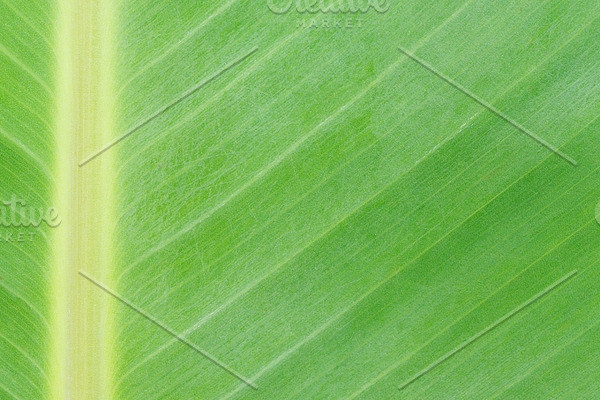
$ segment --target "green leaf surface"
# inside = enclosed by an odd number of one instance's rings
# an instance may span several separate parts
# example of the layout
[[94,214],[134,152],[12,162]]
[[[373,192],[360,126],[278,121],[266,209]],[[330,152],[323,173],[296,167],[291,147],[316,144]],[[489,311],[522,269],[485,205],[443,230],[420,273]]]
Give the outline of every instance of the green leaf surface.
[[0,398],[19,399],[600,399],[600,228],[595,220],[600,192],[600,120],[600,9],[595,1],[453,0],[364,1],[359,4],[390,5],[386,10],[349,13],[301,12],[304,2],[293,1],[289,11],[278,15],[269,9],[286,1],[6,0],[0,3],[0,187],[2,219],[9,216],[13,195],[27,205],[17,209],[20,223],[36,218],[30,211],[58,208],[60,226],[0,226]]

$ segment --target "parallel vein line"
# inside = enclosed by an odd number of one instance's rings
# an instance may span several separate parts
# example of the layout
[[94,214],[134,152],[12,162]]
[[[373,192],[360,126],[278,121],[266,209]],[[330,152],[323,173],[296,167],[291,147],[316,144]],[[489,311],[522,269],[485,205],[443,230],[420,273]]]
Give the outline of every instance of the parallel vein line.
[[209,353],[190,342],[181,335],[177,333],[158,320],[123,297],[100,283],[80,270],[79,274],[94,285],[143,317],[170,335],[174,337],[174,339],[180,342],[195,351],[226,372],[239,380],[248,386],[256,390],[259,389],[252,382],[225,364]]
[[13,393],[1,383],[0,384],[0,389],[1,389],[6,393],[14,398],[14,399],[19,400],[25,400],[20,397],[17,396]]
[[9,96],[21,106],[28,111],[34,116],[44,125],[50,130],[52,130],[52,128],[49,122],[45,119],[37,112],[30,107],[30,106],[23,102],[22,98],[18,97],[20,96],[16,96],[9,90],[5,90],[5,88],[0,88],[1,91],[5,94]]
[[5,285],[1,282],[0,283],[0,287],[1,287],[10,293],[14,296],[22,301],[33,311],[39,316],[41,321],[44,323],[47,328],[49,328],[49,326],[48,322],[40,311],[34,306],[25,298],[21,295],[17,293],[13,290]]
[[41,78],[22,62],[10,52],[0,43],[0,52],[2,53],[15,64],[19,67],[29,75],[36,81],[50,94],[52,94],[52,92],[45,82]]
[[33,23],[26,18],[22,13],[6,0],[2,0],[2,4],[3,3],[8,7],[27,25],[36,33],[40,36],[49,47],[51,47],[51,44],[47,37],[40,32]]
[[[296,31],[298,32],[292,34],[280,41],[280,43],[268,49],[268,53],[262,58],[257,61],[247,72],[238,77],[228,86],[217,93],[213,97],[196,109],[192,115],[193,115],[220,96],[242,78],[249,75],[254,70],[279,50],[306,31],[306,28]],[[438,32],[466,8],[473,0],[467,0],[448,18],[417,43],[417,48],[427,41],[431,37]],[[134,157],[141,153],[157,140],[153,140],[149,145],[145,147],[125,161],[124,164],[126,164]],[[166,133],[159,136],[159,139],[166,135]],[[317,17],[317,19],[325,17],[325,14],[320,17]],[[118,172],[119,175],[122,168]],[[189,116],[186,120],[190,118]]]
[[36,367],[40,372],[45,379],[47,381],[48,381],[48,377],[44,371],[36,361],[27,353],[21,347],[14,343],[6,337],[4,335],[0,334],[0,338],[7,342],[10,346],[17,350],[18,352],[30,361],[32,365]]
[[[385,139],[404,121],[419,110],[416,110],[412,113],[407,115],[403,118],[384,134],[370,144],[354,154],[353,156],[336,168],[312,187],[306,191],[289,205],[280,210],[268,220],[265,223],[258,231],[255,231],[245,239],[237,242],[236,245],[223,254],[217,259],[202,268],[202,270],[195,272],[199,273],[210,268],[229,254],[237,249],[242,245],[260,233],[268,229],[271,223],[286,212],[290,210],[309,195],[321,187],[328,182],[345,167],[349,165],[359,157]],[[449,137],[447,137],[427,152],[426,155],[432,153],[446,141],[451,140],[463,130],[464,126]],[[191,278],[182,282],[176,287],[171,289],[163,294],[161,298],[192,280]],[[250,213],[253,209],[247,211]]]
[[130,161],[163,138],[170,132],[180,126],[189,121],[210,104],[214,102],[244,78],[249,77],[251,72],[252,72],[264,63],[279,50],[302,32],[301,30],[298,33],[290,35],[278,44],[267,49],[264,55],[258,59],[255,63],[244,72],[236,76],[228,85],[221,89],[209,99],[194,110],[178,123],[173,126],[168,128],[164,133],[160,134],[146,145],[123,162],[117,173],[119,175],[124,168]]
[[[326,237],[345,221],[357,212],[363,207],[375,198],[386,188],[399,178],[399,176],[371,197],[363,202],[353,209],[341,219],[337,221],[316,237],[285,260],[278,264],[266,274],[262,276],[240,291],[223,303],[215,310],[201,319],[191,327],[184,331],[183,335],[188,335],[196,330],[208,320],[236,301],[239,298],[254,288],[263,281],[278,271],[285,265],[311,247],[320,240]],[[405,175],[409,171],[433,153],[440,147],[441,143],[439,144],[411,166],[408,170],[404,171],[401,176]],[[168,347],[164,346],[157,351],[142,362],[146,362]],[[445,141],[452,139],[449,136]]]
[[190,39],[192,37],[203,27],[214,18],[220,14],[228,8],[234,3],[239,0],[231,0],[224,4],[212,14],[191,30],[181,39],[176,43],[174,44],[159,56],[154,59],[148,63],[138,71],[130,78],[123,85],[117,94],[118,97],[124,88],[125,88],[133,81],[147,70],[164,58]]
[[231,201],[251,186],[268,172],[283,162],[288,156],[294,152],[324,126],[333,120],[366,94],[371,89],[378,84],[381,80],[398,66],[401,61],[396,61],[361,91],[351,100],[326,118],[284,151],[269,164],[257,172],[253,177],[223,200],[217,205],[197,219],[188,224],[182,229],[170,237],[149,250],[135,261],[122,272],[120,278],[130,269],[134,267],[155,253],[173,242],[202,222]]
[[587,328],[550,354],[549,356],[544,358],[544,359],[522,374],[520,376],[517,380],[513,381],[509,386],[503,388],[494,395],[487,400],[495,399],[502,394],[529,376],[535,371],[544,365],[549,361],[553,359],[564,350],[571,346],[578,340],[600,325],[600,319],[593,324]]
[[[153,193],[165,186],[192,168],[207,160],[218,150],[224,147],[227,143],[236,138],[237,137],[232,136],[218,145],[208,150],[200,159],[189,164],[179,170],[173,175],[170,176],[148,192],[138,197],[124,210],[120,214],[117,219],[117,221],[121,221],[124,216],[132,209],[143,200],[148,197]],[[314,76],[325,66],[330,64],[332,60],[336,59],[338,55],[335,55],[314,72],[311,74],[305,77],[289,91],[270,102],[253,115],[253,117],[247,120],[240,126],[235,128],[238,130],[242,130],[262,115],[280,100],[290,95],[293,90],[300,87],[305,81]]]
[[207,78],[181,95],[174,101],[164,106],[133,128],[101,149],[85,160],[80,163],[78,167],[82,167],[101,155],[105,152],[154,120],[179,104],[202,88],[204,87],[243,61],[257,51],[258,47],[255,46],[249,51],[232,62],[221,68],[218,72]]
[[16,139],[10,135],[0,126],[0,134],[15,145],[25,152],[29,157],[31,159],[38,165],[43,173],[48,177],[52,179],[52,176],[48,167],[44,163],[36,154],[20,141]]
[[[443,239],[443,237],[415,258],[396,271],[396,272],[370,290],[356,302],[344,310],[340,314],[335,316],[333,320],[338,319],[343,314],[366,298],[384,283],[394,276],[407,266],[419,258]],[[470,216],[457,227],[452,230],[453,231],[459,227],[489,204],[496,198],[506,191],[515,184],[521,180],[537,167],[538,167],[544,162],[542,161],[537,166],[530,169],[528,173],[524,174],[487,203]],[[192,331],[214,315],[219,312],[236,299],[234,298],[228,301],[210,314],[206,316],[194,326]],[[145,360],[142,363],[147,361],[155,356],[168,346],[164,346],[152,354]],[[290,259],[286,260],[287,263],[291,259],[295,258],[298,254],[294,254]],[[589,126],[592,122],[588,123],[580,132]],[[190,330],[189,329],[183,334],[185,335],[189,334]],[[330,320],[325,324],[328,325],[334,321]],[[266,277],[262,277],[259,281],[265,278],[271,274],[271,271]],[[244,293],[252,288],[243,290]],[[597,116],[593,121],[597,119]],[[239,295],[234,297],[239,297]]]
[[398,48],[402,53],[420,65],[452,86],[478,103],[514,127],[562,158],[573,166],[577,166],[577,162],[569,156],[565,154],[539,136],[529,130],[496,108],[468,90],[450,78],[438,71],[432,66],[423,60],[412,54],[402,48]]
[[[239,293],[222,305],[212,313],[207,316],[183,333],[183,335],[186,335],[193,331],[206,320],[212,316],[220,311],[242,294],[246,292],[252,288],[255,285],[253,284],[248,288],[244,289],[241,293]],[[424,42],[428,38],[433,35],[433,33],[437,32],[440,28],[446,24],[453,18],[461,11],[465,8],[465,6],[471,1],[468,1],[447,20],[443,23],[435,30],[431,34],[427,35],[424,39],[420,41],[420,43]],[[163,346],[163,347],[155,352],[145,360],[142,362],[146,362],[149,359],[153,357],[162,351],[167,346]],[[136,263],[132,264],[127,270],[122,273],[121,276],[122,277],[128,269],[132,268]],[[322,235],[316,239],[314,240],[319,240]],[[298,254],[295,254],[291,257],[293,258]],[[398,60],[397,64],[398,63],[404,60]],[[422,160],[419,160],[415,165],[419,163]],[[259,281],[265,278],[267,277],[262,277]],[[309,245],[313,243],[316,241],[312,241]],[[426,155],[427,157],[431,152]],[[437,148],[439,146],[439,145],[435,147]],[[348,217],[347,215],[344,219]],[[135,369],[137,367],[137,366],[133,368]],[[361,206],[365,204],[363,203]],[[307,247],[304,248],[303,250]]]
[[[332,177],[335,172],[336,172],[367,150],[389,134],[392,130],[391,128],[385,135],[380,137],[374,142],[363,150],[359,152],[352,158],[348,161],[336,169],[331,174],[326,177],[317,185],[312,188],[306,192],[298,199],[285,209],[278,212],[276,216],[278,216],[292,207],[305,197],[315,189]],[[542,62],[538,64],[532,69],[510,85],[501,95],[503,95],[509,91],[513,87],[524,79],[531,74],[547,61],[548,58],[561,49],[564,45],[562,46],[546,57]],[[480,111],[473,116],[464,124],[462,128],[469,122],[476,117],[484,111]],[[534,116],[538,114],[549,105],[548,104],[541,109],[536,112]],[[436,194],[449,184],[452,181],[450,181],[437,191]],[[218,260],[203,268],[203,270],[209,268],[213,264],[218,261]],[[568,40],[565,44],[569,42],[579,33],[577,33]],[[239,246],[239,243],[236,247],[224,254],[225,255],[234,250]],[[468,169],[464,169],[461,173],[456,176],[453,180],[455,179]],[[592,120],[592,122],[588,123],[586,127],[590,125],[600,115]],[[411,114],[408,114],[403,120],[407,119]],[[438,88],[435,93],[439,92],[442,88]],[[490,152],[488,151],[482,156],[478,160],[482,158],[486,154]],[[270,222],[276,218],[272,218],[267,222]],[[506,138],[502,140],[503,143],[506,139]],[[456,133],[460,133],[461,129]],[[401,120],[397,125],[403,121]],[[435,148],[430,151],[431,153]],[[219,259],[223,258],[222,255]],[[266,228],[266,227],[260,230],[266,229]],[[167,295],[165,293],[163,296]]]
[[522,270],[506,282],[498,289],[493,293],[487,297],[481,302],[464,314],[458,319],[437,333],[418,348],[408,354],[400,360],[394,363],[352,395],[349,400],[354,398],[371,387],[413,356],[430,344],[448,330],[459,322],[466,316],[473,312],[486,301],[496,294],[502,289],[506,287],[518,277],[522,275],[532,267],[563,244],[568,242],[572,237],[586,227],[594,220],[590,220],[582,225],[567,237],[550,249],[540,257]]
[[[329,322],[325,325],[329,325],[330,322]],[[321,329],[318,329],[318,331],[321,331]],[[587,125],[586,126],[586,127],[590,125],[589,124]],[[261,374],[259,372],[259,374],[257,376]],[[256,378],[257,377],[253,378],[256,379]],[[303,340],[302,342],[304,342]],[[294,347],[296,347],[295,345]],[[575,36],[576,36],[576,35],[575,34]],[[511,84],[511,86],[512,86],[512,85]],[[596,118],[597,118],[597,117],[596,116]],[[312,337],[312,334],[311,335]],[[279,358],[278,357],[278,359],[279,359]],[[268,368],[267,367],[267,369],[268,369]],[[261,372],[262,372],[262,371],[261,370]]]
[[[349,160],[345,163],[339,167],[331,174],[323,179],[316,185],[293,203],[285,209],[279,212],[278,215],[288,210],[317,188],[327,181],[338,171],[358,157],[363,153],[378,143],[382,139],[386,137],[384,136],[380,137],[369,146],[362,150]],[[222,308],[220,307],[219,309],[213,312],[201,320],[199,323],[204,323],[207,319],[211,317]],[[426,154],[426,156],[430,154],[440,146],[439,142],[435,147]],[[160,351],[152,354],[147,358],[150,359],[160,352]],[[457,134],[453,134],[450,138],[446,138],[444,141],[449,140]],[[394,129],[390,129],[387,134],[391,133]],[[139,364],[132,368],[135,369],[140,365]],[[142,363],[147,361],[145,359]],[[461,132],[459,130],[457,133]],[[420,159],[417,163],[421,161]],[[165,297],[163,295],[161,298]],[[163,350],[162,348],[158,350]],[[210,266],[205,267],[209,268]],[[226,302],[229,304],[230,302]]]
[[[510,85],[509,88],[504,91],[505,94],[509,89],[513,87],[536,70],[542,65],[554,54],[563,48],[581,33],[595,21],[599,16],[597,16],[594,18],[579,30],[557,49],[551,54],[546,57],[542,62],[537,65],[531,70],[526,74]],[[462,10],[470,1],[467,1],[464,5],[447,20],[430,34],[423,39],[418,42],[423,43],[443,26],[456,16],[458,12]],[[206,218],[201,218],[201,220],[196,221],[189,225],[188,224],[189,229],[185,228],[171,238],[166,240],[167,244],[171,242],[173,238],[177,237],[186,232],[198,223],[202,222]],[[138,259],[121,274],[122,277],[128,270],[132,268],[139,263],[142,259]],[[227,198],[223,204],[210,211],[206,217],[208,217],[215,211],[219,209],[223,205],[228,202],[230,198]],[[151,254],[155,252],[152,248],[147,254]],[[153,248],[159,250],[164,246],[158,247]],[[398,60],[397,63],[399,63],[404,60]],[[254,178],[250,180],[254,183]],[[416,48],[418,49],[420,46],[419,44]],[[247,185],[247,184],[243,186],[244,189]],[[384,74],[388,72],[386,71]]]
[[404,389],[461,351],[505,322],[529,306],[533,304],[543,297],[547,295],[572,278],[579,272],[574,270],[525,302],[504,316],[457,347],[444,355],[398,387],[399,391]]
[[[405,268],[421,256],[427,252],[431,247],[414,259],[400,267],[393,275],[385,279],[382,283],[377,285],[366,293],[366,294],[362,296],[356,301],[326,322],[325,327],[330,325],[333,321],[338,319],[344,314],[351,309],[362,302],[366,298],[378,288],[385,282]],[[524,271],[528,270],[531,266],[538,262],[544,257],[550,253],[559,246],[555,246],[534,262],[528,265],[524,270],[520,272],[512,278],[504,285],[482,301],[479,305],[483,304],[486,301],[493,295],[497,293],[511,282],[517,277],[521,275]],[[457,320],[457,321],[446,328],[437,334],[434,338],[438,336],[457,322],[463,319],[467,315],[474,311],[478,306],[471,310],[462,317]],[[543,163],[542,161],[535,167],[531,168],[530,171],[519,178],[517,181],[520,181],[525,176],[529,174]],[[253,379],[257,379],[266,369],[263,370],[253,377]],[[567,239],[571,237],[577,232],[582,229],[586,225],[584,225],[568,237]],[[323,329],[317,327],[317,331],[321,332]],[[568,191],[572,190],[572,188],[576,186],[576,184],[571,187]],[[586,176],[587,179],[590,175],[594,172],[592,172]],[[307,341],[303,339],[302,344],[303,344]],[[294,346],[295,351],[299,346]],[[559,245],[565,242],[566,240],[563,240]],[[313,336],[311,332],[310,336],[312,340]],[[286,356],[288,356],[290,352],[286,352]],[[278,357],[279,361],[283,357]],[[352,255],[353,256],[359,252],[357,252]],[[592,123],[590,122],[586,127]],[[585,127],[580,130],[583,131]],[[406,360],[404,359],[401,361],[403,362]],[[598,117],[594,118],[595,121]],[[269,367],[270,369],[274,364]],[[557,199],[553,200],[557,202]],[[359,392],[361,392],[365,389],[363,389]],[[417,351],[410,354],[416,353]],[[511,184],[509,187],[513,186]]]
[[[469,355],[466,359],[456,363],[458,364],[451,367],[448,372],[446,372],[438,377],[432,379],[432,383],[428,385],[424,388],[418,391],[416,395],[418,396],[423,393],[437,382],[438,382],[446,376],[452,373],[457,367],[462,365],[470,360],[475,356]],[[521,315],[512,319],[510,323],[507,323],[507,327],[504,329],[508,330],[516,325],[525,318],[526,314],[521,314]],[[582,275],[593,265],[597,264],[599,260],[596,260],[579,271],[577,275]],[[568,347],[572,341],[569,341],[569,343],[556,350],[557,352],[564,348]],[[543,365],[543,362],[539,363]],[[551,356],[547,358],[551,358]]]
[[[326,323],[309,334],[309,336],[298,343],[278,357],[277,357],[276,361],[271,363],[256,374],[252,379],[255,380],[269,369],[276,365],[304,344],[309,341],[341,317],[348,311],[361,302],[351,304],[333,317],[329,319]],[[357,251],[347,257],[348,258],[352,258],[367,246],[363,246]],[[398,224],[395,224],[381,233],[378,237],[382,236]],[[467,315],[473,312],[477,307],[458,319],[461,320]],[[426,200],[427,201],[444,188],[441,188]],[[445,187],[451,183],[457,177],[455,177],[443,186]],[[478,305],[482,304],[492,296],[489,296]],[[230,394],[227,398],[237,392],[241,387]],[[495,294],[500,290],[498,289],[492,294]],[[459,174],[460,176],[468,167]],[[386,326],[380,330],[386,329],[387,325]],[[483,155],[478,160],[484,157]],[[553,200],[557,202],[557,199]]]

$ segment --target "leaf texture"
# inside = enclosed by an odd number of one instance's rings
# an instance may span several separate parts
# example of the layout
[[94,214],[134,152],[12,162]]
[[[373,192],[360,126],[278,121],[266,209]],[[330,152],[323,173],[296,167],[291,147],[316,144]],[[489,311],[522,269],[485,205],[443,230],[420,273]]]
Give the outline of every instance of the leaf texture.
[[[275,14],[268,6],[287,2],[239,0],[206,1],[72,0],[30,3],[6,0],[0,7],[7,21],[0,27],[2,192],[5,201],[14,193],[39,208],[58,206],[63,221],[58,228],[43,227],[32,242],[0,243],[1,306],[0,349],[3,358],[0,391],[4,397],[22,399],[599,399],[599,227],[594,214],[600,196],[597,130],[600,126],[599,11],[595,2],[491,0],[389,1],[386,12],[347,13],[299,12],[295,0],[287,13]],[[576,167],[471,97],[471,93],[573,159]],[[420,59],[469,92],[462,92],[419,63]],[[23,228],[3,227],[2,235]]]

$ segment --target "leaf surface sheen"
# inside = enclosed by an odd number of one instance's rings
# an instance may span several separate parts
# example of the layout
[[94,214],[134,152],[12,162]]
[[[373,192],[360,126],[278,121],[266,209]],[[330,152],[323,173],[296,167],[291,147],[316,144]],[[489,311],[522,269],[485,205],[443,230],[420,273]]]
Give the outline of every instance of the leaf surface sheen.
[[[63,223],[57,228],[42,227],[31,242],[0,242],[0,352],[3,358],[0,398],[37,399],[591,399],[598,398],[599,227],[593,216],[600,196],[597,130],[600,126],[599,13],[594,2],[490,0],[391,1],[388,12],[347,15],[289,13],[274,15],[263,1],[225,0],[215,2],[62,0],[0,2],[4,22],[0,27],[0,94],[1,196],[6,201],[14,194],[39,208],[58,207]],[[405,49],[578,162],[575,167],[398,50]],[[257,385],[257,391],[165,331],[169,330]],[[81,270],[140,310],[140,314],[77,274]],[[353,28],[324,28],[318,24],[351,18]],[[117,139],[121,141],[80,168],[81,162]],[[0,240],[22,228],[0,227]]]

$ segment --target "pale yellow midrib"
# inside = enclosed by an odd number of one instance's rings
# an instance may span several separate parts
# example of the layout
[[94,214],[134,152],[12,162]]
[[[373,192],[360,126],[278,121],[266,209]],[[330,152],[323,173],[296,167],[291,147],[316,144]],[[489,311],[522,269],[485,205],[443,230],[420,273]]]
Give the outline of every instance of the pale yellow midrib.
[[52,263],[54,274],[50,296],[52,300],[52,321],[50,366],[51,384],[49,398],[53,400],[107,400],[113,398],[112,378],[112,333],[113,299],[81,277],[78,272],[83,271],[108,285],[112,284],[111,243],[114,183],[113,153],[107,152],[100,158],[82,168],[78,166],[79,162],[111,140],[113,136],[112,35],[112,2],[107,0],[59,0],[56,40],[59,50],[56,84],[58,95],[56,132],[57,140],[57,175],[56,202],[61,212],[62,222],[53,239],[54,259]]

